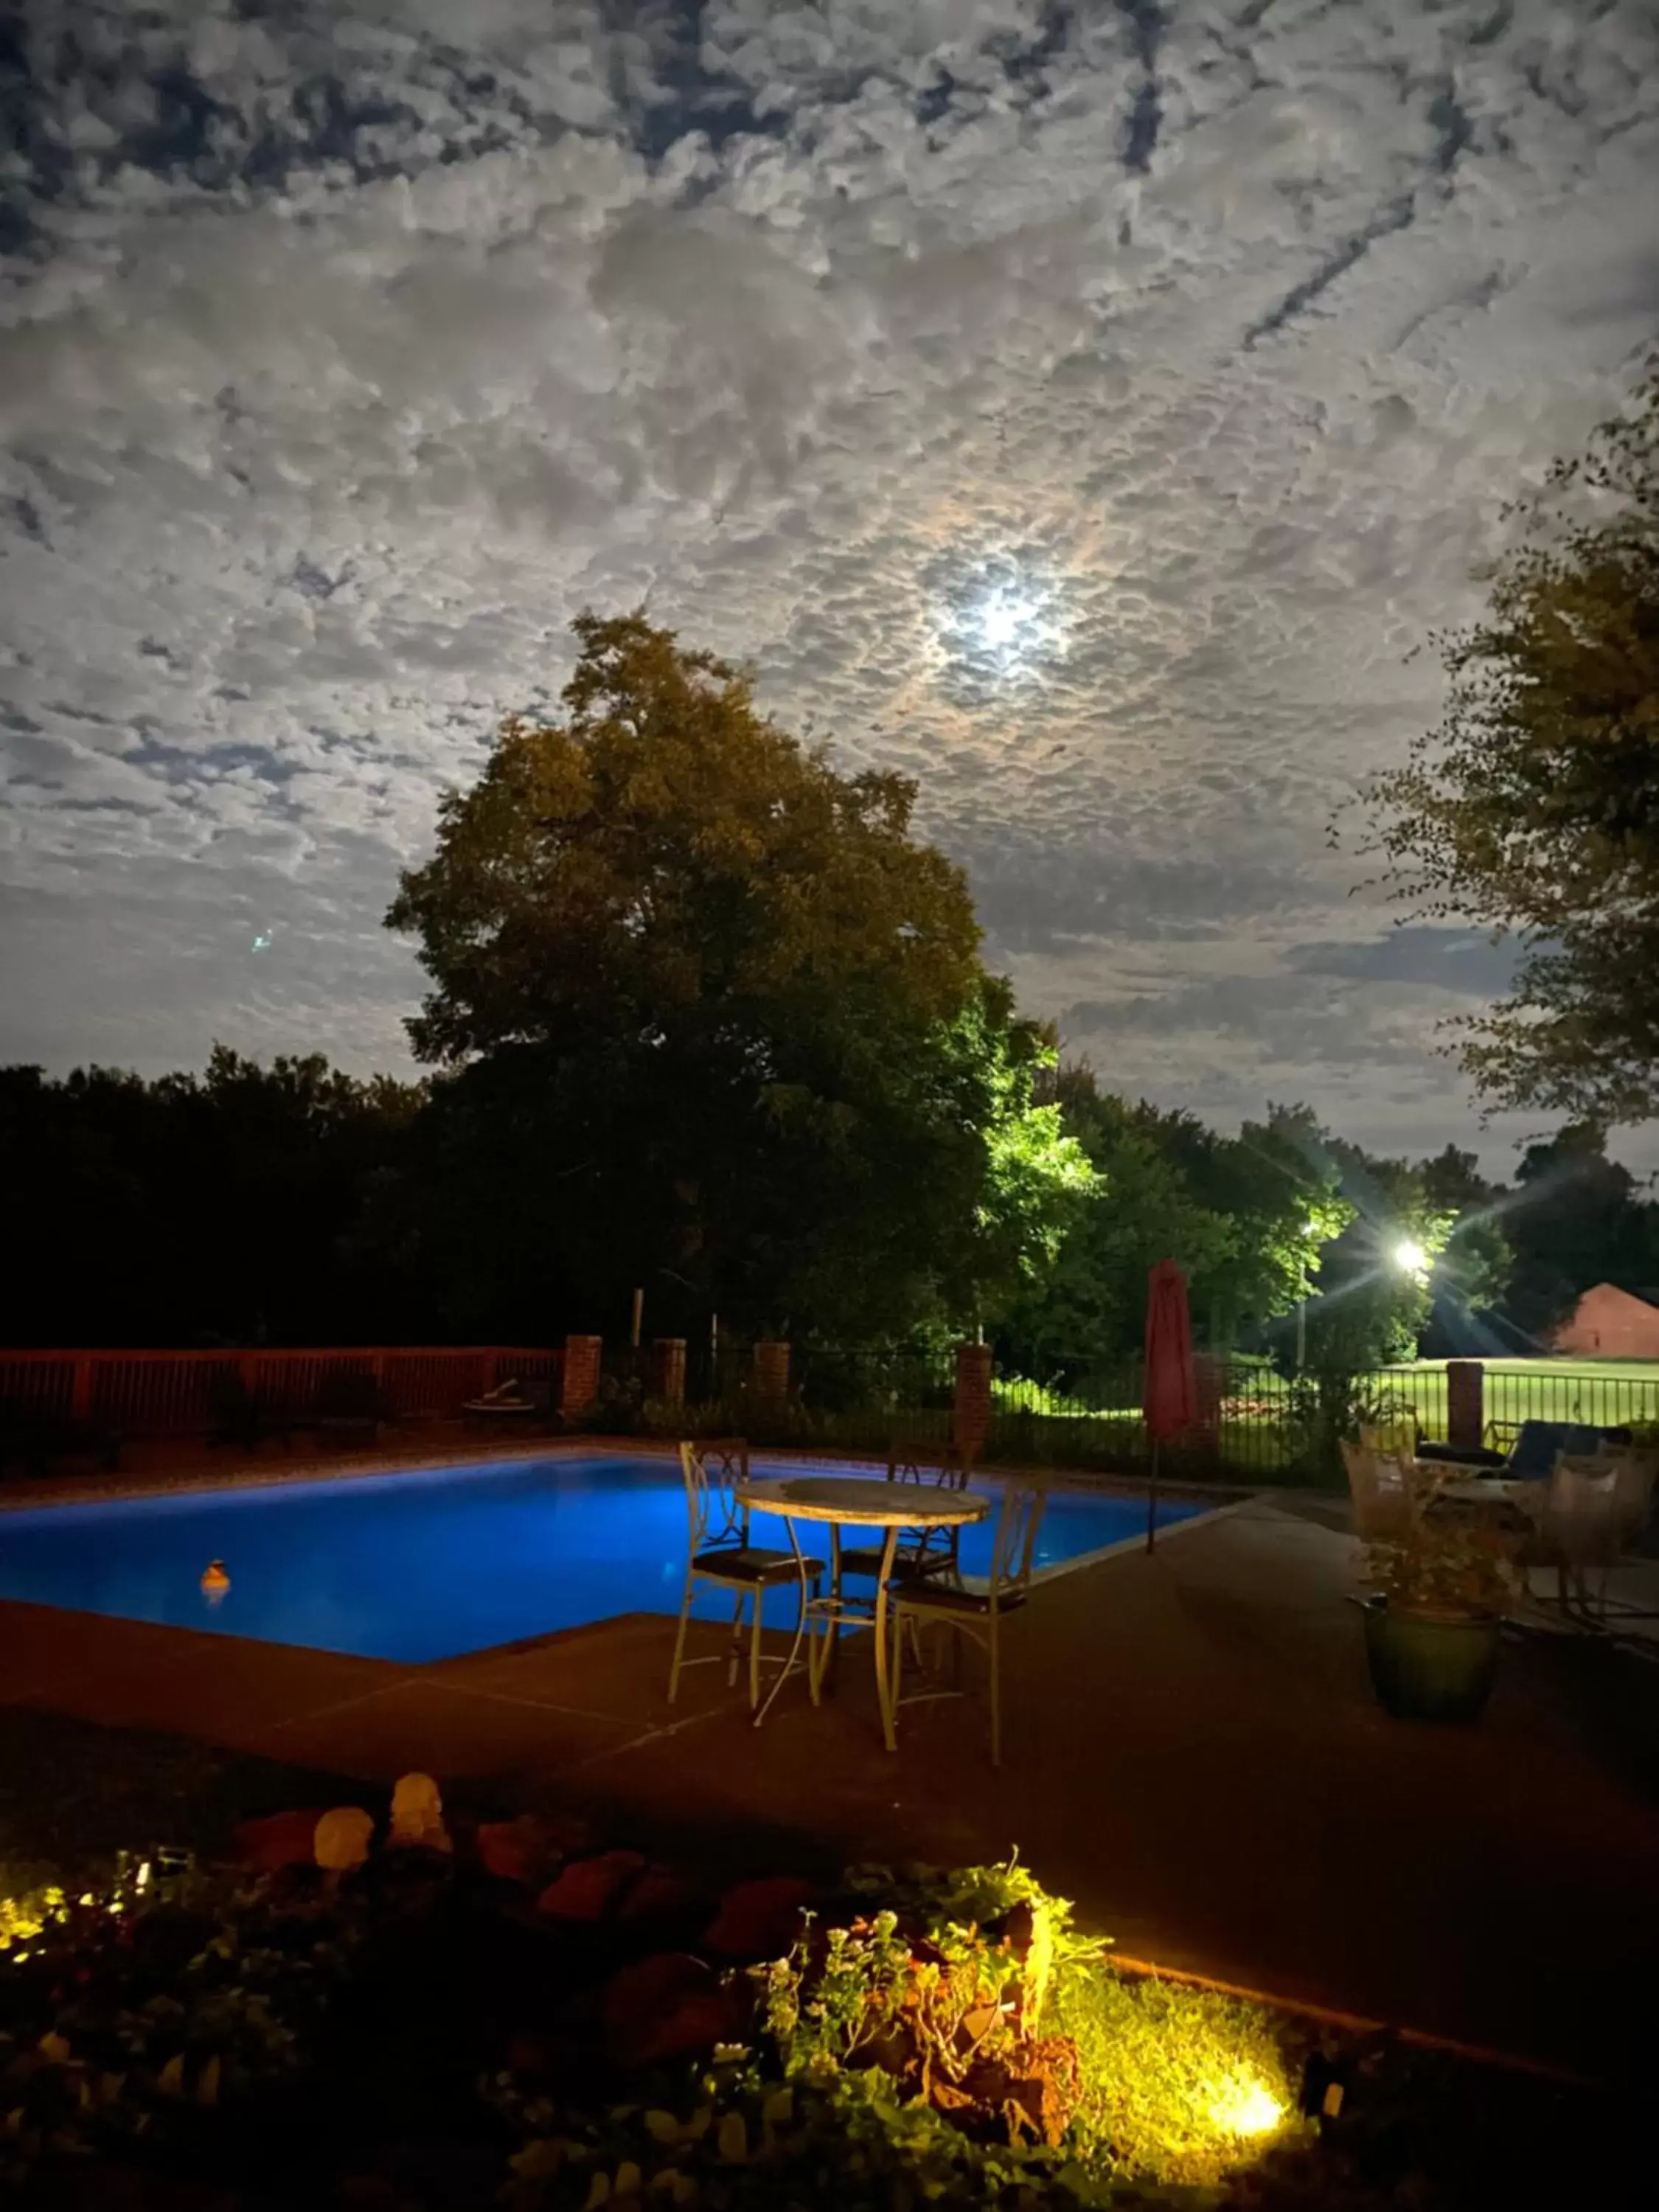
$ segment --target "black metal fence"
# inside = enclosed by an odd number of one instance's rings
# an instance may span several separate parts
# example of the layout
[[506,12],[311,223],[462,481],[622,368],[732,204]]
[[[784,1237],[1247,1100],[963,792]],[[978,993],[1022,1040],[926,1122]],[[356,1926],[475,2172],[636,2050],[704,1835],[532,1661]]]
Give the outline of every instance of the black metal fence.
[[[684,1401],[665,1400],[650,1352],[623,1349],[607,1357],[599,1425],[663,1434],[743,1433],[757,1443],[884,1456],[895,1444],[939,1448],[951,1439],[956,1356],[808,1345],[791,1346],[787,1389],[768,1389],[752,1347],[728,1341],[688,1346]],[[1423,1437],[1443,1441],[1448,1431],[1445,1369],[1434,1364],[1381,1370],[1334,1386],[1283,1376],[1258,1360],[1200,1361],[1200,1419],[1186,1439],[1161,1455],[1166,1474],[1270,1482],[1340,1480],[1336,1437],[1359,1422],[1412,1424]],[[990,1429],[980,1455],[987,1463],[1102,1473],[1144,1474],[1149,1462],[1139,1363],[1073,1360],[1047,1380],[999,1371],[994,1382]],[[1659,1429],[1659,1382],[1646,1373],[1589,1372],[1543,1360],[1489,1368],[1486,1378],[1486,1439],[1504,1446],[1528,1418]]]

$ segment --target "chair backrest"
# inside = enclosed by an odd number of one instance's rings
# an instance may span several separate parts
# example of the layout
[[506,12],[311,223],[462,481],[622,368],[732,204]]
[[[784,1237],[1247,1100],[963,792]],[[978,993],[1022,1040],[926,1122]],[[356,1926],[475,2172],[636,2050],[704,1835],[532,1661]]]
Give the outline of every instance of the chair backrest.
[[994,1604],[1026,1593],[1031,1578],[1037,1533],[1047,1506],[1048,1492],[1044,1484],[1008,1481],[1006,1485],[994,1534],[988,1586]]
[[1364,1541],[1404,1537],[1415,1527],[1422,1511],[1418,1486],[1414,1479],[1414,1464],[1397,1455],[1386,1455],[1363,1444],[1356,1445],[1343,1438],[1340,1447],[1349,1483],[1355,1533]]
[[693,1554],[713,1548],[740,1547],[748,1541],[749,1510],[736,1498],[736,1488],[749,1479],[749,1447],[744,1438],[682,1440],[679,1453],[687,1498],[690,1548]]
[[1404,1419],[1360,1428],[1360,1447],[1384,1458],[1402,1459],[1414,1457],[1418,1441],[1418,1431],[1415,1420]]
[[1609,1564],[1624,1541],[1620,1460],[1609,1455],[1577,1455],[1563,1452],[1548,1480],[1540,1525],[1547,1542],[1569,1563],[1578,1567]]
[[971,1457],[953,1446],[946,1445],[932,1453],[914,1450],[896,1442],[890,1449],[887,1469],[887,1480],[909,1482],[957,1491],[964,1490],[972,1468]]
[[1644,1534],[1651,1511],[1656,1478],[1659,1472],[1659,1460],[1652,1452],[1629,1449],[1613,1453],[1619,1475],[1617,1513],[1622,1542],[1628,1546],[1637,1544]]
[[1610,1440],[1626,1436],[1628,1432],[1610,1431],[1589,1424],[1532,1419],[1522,1423],[1505,1472],[1513,1480],[1547,1480],[1562,1453],[1582,1458],[1601,1452]]

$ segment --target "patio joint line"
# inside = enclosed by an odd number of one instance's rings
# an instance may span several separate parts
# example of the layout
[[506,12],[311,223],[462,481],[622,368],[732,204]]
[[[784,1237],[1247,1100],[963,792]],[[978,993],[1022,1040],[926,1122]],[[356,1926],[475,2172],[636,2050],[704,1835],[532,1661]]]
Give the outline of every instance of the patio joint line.
[[452,1680],[434,1676],[428,1686],[476,1698],[625,1726],[638,1724],[635,1716],[568,1705],[561,1702]]

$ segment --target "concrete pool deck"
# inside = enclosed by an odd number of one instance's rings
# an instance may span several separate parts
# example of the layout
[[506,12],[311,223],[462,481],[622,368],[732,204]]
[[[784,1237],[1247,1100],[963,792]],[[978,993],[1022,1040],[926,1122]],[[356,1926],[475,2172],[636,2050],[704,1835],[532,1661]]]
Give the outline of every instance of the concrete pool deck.
[[1545,1638],[1507,1646],[1497,1696],[1478,1728],[1442,1732],[1391,1723],[1371,1699],[1350,1588],[1353,1546],[1336,1501],[1279,1495],[1189,1527],[1150,1557],[1128,1551],[1042,1586],[1006,1639],[1005,1768],[989,1770],[981,1705],[942,1704],[903,1714],[899,1757],[882,1752],[866,1655],[849,1644],[836,1697],[815,1711],[793,1685],[758,1733],[716,1665],[692,1669],[672,1710],[664,1701],[672,1621],[639,1614],[511,1649],[415,1668],[12,1603],[0,1604],[0,1701],[179,1734],[376,1784],[413,1766],[487,1791],[504,1804],[589,1810],[607,1830],[731,1841],[746,1856],[918,1858],[956,1863],[1019,1853],[1127,1955],[1598,2075],[1626,2069],[1659,1966],[1659,1668],[1608,1649]]

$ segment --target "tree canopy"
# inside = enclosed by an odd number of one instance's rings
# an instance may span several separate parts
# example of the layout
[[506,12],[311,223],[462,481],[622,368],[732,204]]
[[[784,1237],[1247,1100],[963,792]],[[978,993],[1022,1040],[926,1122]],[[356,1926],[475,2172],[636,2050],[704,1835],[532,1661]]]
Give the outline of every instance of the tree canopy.
[[1406,765],[1374,780],[1375,844],[1387,856],[1394,893],[1421,915],[1455,918],[1516,938],[1522,954],[1509,997],[1469,1024],[1462,1057],[1480,1089],[1493,1103],[1553,1111],[1601,1126],[1647,1120],[1659,1109],[1659,371],[1653,373],[1632,411],[1600,428],[1584,457],[1557,465],[1544,495],[1530,506],[1521,544],[1497,569],[1485,618],[1443,642],[1451,692],[1443,724],[1418,743]]
[[1079,1212],[1051,1267],[1016,1300],[999,1335],[1009,1358],[1024,1371],[1046,1378],[1062,1377],[1091,1361],[1128,1355],[1141,1341],[1147,1272],[1158,1259],[1173,1257],[1187,1273],[1196,1325],[1212,1345],[1231,1346],[1290,1310],[1306,1288],[1322,1243],[1339,1232],[1348,1215],[1330,1164],[1306,1153],[1274,1126],[1247,1126],[1237,1138],[1224,1137],[1189,1115],[1131,1103],[1102,1091],[1092,1068],[1077,1063],[1060,1069],[1051,1086],[1066,1122],[1097,1172],[1097,1191]]
[[358,1082],[316,1055],[278,1058],[268,1067],[216,1046],[204,1073],[143,1079],[95,1066],[55,1081],[32,1066],[0,1068],[0,1212],[6,1222],[7,1266],[0,1273],[0,1342],[13,1344],[419,1341],[438,1325],[396,1252],[359,1234],[377,1188],[398,1175],[422,1104],[422,1087],[380,1078]]
[[[445,1233],[487,1303],[492,1267],[505,1291],[555,1267],[581,1285],[586,1310],[614,1313],[635,1284],[676,1327],[716,1311],[750,1327],[869,1334],[968,1319],[1003,1297],[1057,1243],[1067,1207],[1091,1181],[1086,1161],[1033,1088],[1051,1048],[980,960],[980,934],[963,872],[912,832],[915,786],[893,774],[844,774],[757,713],[742,673],[636,616],[577,621],[580,655],[559,725],[509,719],[474,787],[443,800],[437,853],[404,877],[388,921],[416,935],[433,988],[410,1030],[418,1055],[449,1071],[434,1092],[452,1160],[468,1154]],[[479,1174],[513,1191],[511,1227],[477,1187]]]

